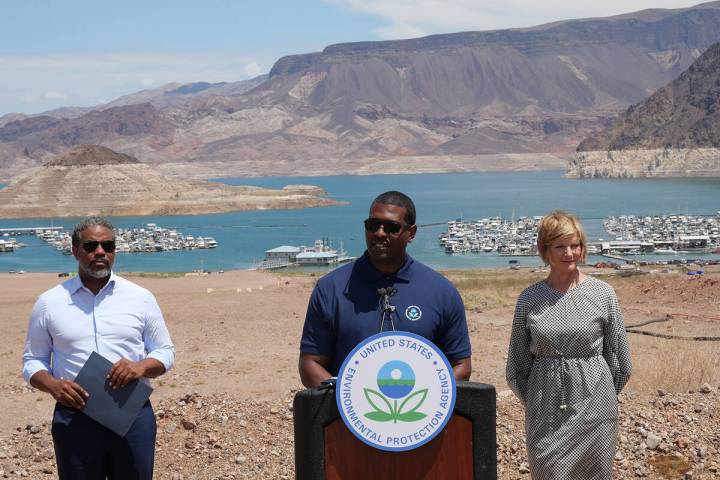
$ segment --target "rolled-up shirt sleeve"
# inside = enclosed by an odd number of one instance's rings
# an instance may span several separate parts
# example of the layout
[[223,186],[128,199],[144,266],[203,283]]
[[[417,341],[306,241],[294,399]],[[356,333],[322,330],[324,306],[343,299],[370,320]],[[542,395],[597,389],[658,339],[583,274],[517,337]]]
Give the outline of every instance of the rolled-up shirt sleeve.
[[143,340],[147,354],[147,358],[152,358],[157,360],[162,363],[166,371],[170,370],[175,361],[175,349],[161,311],[159,306],[154,296],[151,293],[147,301],[146,309],[145,328],[143,334]]
[[31,377],[40,370],[51,371],[51,361],[53,344],[52,339],[47,328],[47,308],[46,304],[42,299],[38,299],[33,307],[30,318],[23,356],[23,377],[27,383]]

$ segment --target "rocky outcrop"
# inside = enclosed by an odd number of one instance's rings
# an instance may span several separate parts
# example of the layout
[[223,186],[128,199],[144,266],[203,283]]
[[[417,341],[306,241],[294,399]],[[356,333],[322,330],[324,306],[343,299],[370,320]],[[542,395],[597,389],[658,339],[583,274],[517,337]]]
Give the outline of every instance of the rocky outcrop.
[[568,172],[571,176],[590,177],[683,176],[720,176],[720,43],[716,43],[674,81],[659,90],[646,100],[631,107],[610,126],[597,134],[584,140],[579,146],[574,160],[569,163]]
[[69,167],[111,165],[136,164],[140,163],[137,159],[129,155],[116,152],[108,148],[98,145],[80,145],[75,147],[63,154],[52,159],[45,164],[46,167],[56,167],[60,166]]
[[332,205],[338,202],[320,197],[326,193],[317,187],[301,185],[290,186],[280,190],[246,186],[231,186],[217,183],[181,180],[166,176],[128,156],[117,153],[103,147],[83,145],[16,180],[0,191],[0,218],[32,218],[77,217],[91,215],[124,216],[157,215],[186,215],[245,210],[300,208]]
[[713,148],[680,149],[668,148],[666,149],[641,149],[577,152],[574,158],[570,162],[568,168],[568,176],[580,178],[625,178],[648,177],[715,177],[720,176],[720,149]]

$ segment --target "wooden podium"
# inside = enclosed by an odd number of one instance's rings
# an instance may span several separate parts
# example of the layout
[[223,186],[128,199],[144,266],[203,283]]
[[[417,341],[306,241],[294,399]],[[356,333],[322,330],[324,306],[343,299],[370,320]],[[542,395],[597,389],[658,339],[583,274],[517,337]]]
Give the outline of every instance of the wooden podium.
[[453,415],[443,431],[431,441],[413,450],[398,452],[383,451],[369,446],[358,439],[348,430],[340,417],[337,407],[334,388],[305,390],[297,393],[293,402],[296,480],[383,480],[387,479],[478,480],[496,480],[496,403],[495,388],[491,385],[468,382],[457,382],[456,402]]

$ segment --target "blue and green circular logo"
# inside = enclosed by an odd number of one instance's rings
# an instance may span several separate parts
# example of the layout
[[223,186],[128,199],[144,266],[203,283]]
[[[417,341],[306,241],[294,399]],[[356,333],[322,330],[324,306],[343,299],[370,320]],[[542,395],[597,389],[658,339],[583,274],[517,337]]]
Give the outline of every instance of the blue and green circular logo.
[[382,366],[378,373],[377,380],[378,387],[381,393],[388,397],[395,399],[403,398],[412,391],[415,384],[415,375],[412,369],[407,363],[397,360],[393,360]]
[[348,356],[339,370],[336,391],[336,399],[341,418],[350,431],[363,442],[375,448],[388,451],[403,451],[413,449],[430,441],[444,428],[452,414],[455,400],[455,381],[452,367],[441,351],[430,341],[413,333],[402,331],[378,333],[360,343]]
[[418,306],[413,305],[408,307],[407,307],[405,311],[405,315],[407,319],[412,321],[416,321],[420,319],[422,315],[422,311],[421,310]]

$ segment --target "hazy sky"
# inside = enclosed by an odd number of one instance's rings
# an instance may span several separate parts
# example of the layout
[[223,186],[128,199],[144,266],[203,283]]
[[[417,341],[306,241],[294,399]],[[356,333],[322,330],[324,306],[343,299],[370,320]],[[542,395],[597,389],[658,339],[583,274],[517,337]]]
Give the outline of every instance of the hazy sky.
[[416,0],[129,0],[119,2],[88,0],[9,0],[2,3],[0,11],[0,115],[11,112],[35,113],[63,106],[89,106],[109,101],[119,96],[172,82],[218,81],[237,81],[268,72],[278,58],[285,55],[318,51],[330,44],[343,42],[408,38],[438,33],[531,26],[556,20],[611,15],[649,8],[684,8],[701,2],[684,0]]

